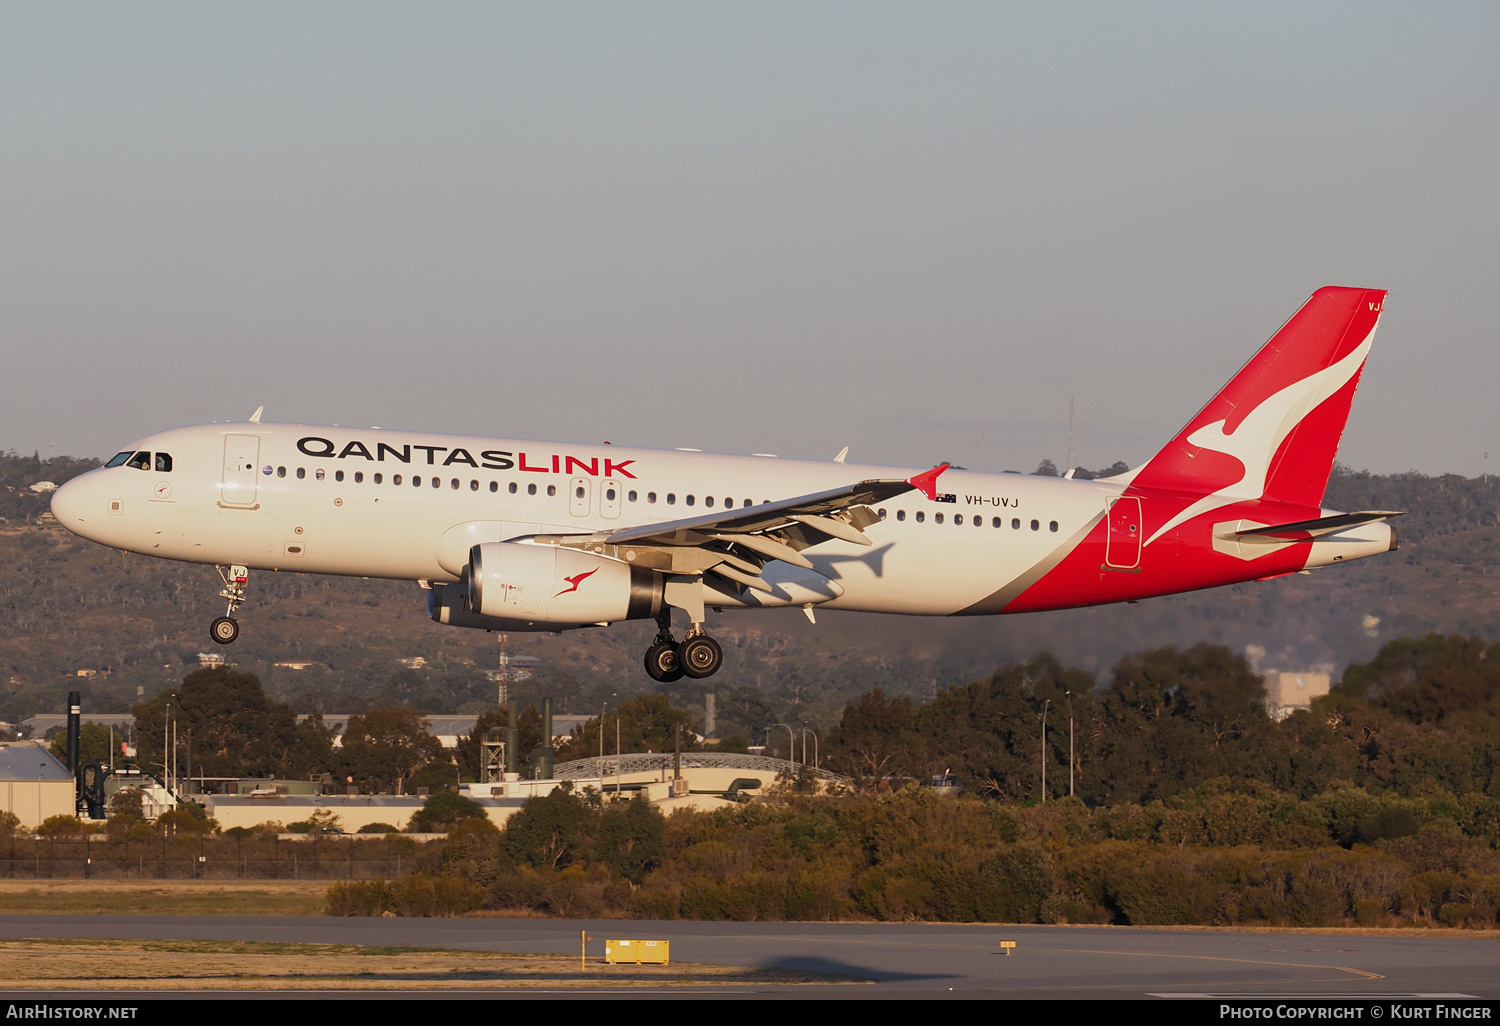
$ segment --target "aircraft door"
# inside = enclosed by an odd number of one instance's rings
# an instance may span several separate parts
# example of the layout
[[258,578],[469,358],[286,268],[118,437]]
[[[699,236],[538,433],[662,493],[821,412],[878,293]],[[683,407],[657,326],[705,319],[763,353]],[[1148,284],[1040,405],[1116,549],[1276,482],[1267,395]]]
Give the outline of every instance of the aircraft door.
[[1141,501],[1139,496],[1119,496],[1110,501],[1106,518],[1108,527],[1105,562],[1107,567],[1119,570],[1134,570],[1139,568],[1142,548],[1142,532]]
[[238,434],[227,434],[225,438],[224,459],[221,481],[220,506],[235,508],[255,508],[257,504],[258,479],[257,481],[260,440],[258,435]]
[[622,488],[618,481],[611,479],[607,479],[602,482],[600,509],[600,516],[609,519],[615,519],[619,517],[621,512],[621,500]]
[[591,479],[586,477],[578,477],[571,479],[569,485],[570,513],[576,517],[585,517],[590,514],[592,506],[592,496]]

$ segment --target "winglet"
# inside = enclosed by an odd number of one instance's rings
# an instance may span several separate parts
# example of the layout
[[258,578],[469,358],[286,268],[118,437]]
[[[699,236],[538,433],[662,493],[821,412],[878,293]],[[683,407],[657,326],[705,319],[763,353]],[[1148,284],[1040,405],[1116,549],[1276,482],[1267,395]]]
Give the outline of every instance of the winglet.
[[932,501],[937,501],[937,479],[945,470],[949,469],[950,464],[944,463],[907,480],[907,484],[921,491]]
[[260,423],[264,409],[264,405],[258,407],[249,419],[249,423]]

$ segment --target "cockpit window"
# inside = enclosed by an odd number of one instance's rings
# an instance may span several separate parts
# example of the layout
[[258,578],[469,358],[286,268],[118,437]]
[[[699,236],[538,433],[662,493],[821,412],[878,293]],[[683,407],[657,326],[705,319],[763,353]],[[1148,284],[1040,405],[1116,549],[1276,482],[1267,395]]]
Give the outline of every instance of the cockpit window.
[[149,470],[151,465],[151,453],[148,451],[142,451],[137,453],[127,461],[126,465],[133,468],[143,470]]
[[108,462],[105,466],[110,468],[120,466],[126,462],[134,453],[134,451],[125,451],[119,453]]
[[173,467],[173,460],[171,455],[163,452],[157,452],[155,455],[155,470],[158,472],[168,473],[172,471]]

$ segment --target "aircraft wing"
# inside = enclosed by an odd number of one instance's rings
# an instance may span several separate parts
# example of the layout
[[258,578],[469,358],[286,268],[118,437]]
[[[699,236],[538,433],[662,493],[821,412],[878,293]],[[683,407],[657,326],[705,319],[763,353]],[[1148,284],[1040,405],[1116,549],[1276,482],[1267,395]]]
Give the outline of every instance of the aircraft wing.
[[772,590],[759,576],[765,564],[775,559],[811,570],[812,564],[800,551],[834,538],[870,546],[863,530],[881,519],[869,506],[916,489],[936,498],[936,478],[947,468],[945,464],[908,479],[871,479],[842,487],[781,500],[675,520],[586,535],[538,535],[531,542],[582,549],[667,573],[693,575],[712,573],[730,582],[737,589]]

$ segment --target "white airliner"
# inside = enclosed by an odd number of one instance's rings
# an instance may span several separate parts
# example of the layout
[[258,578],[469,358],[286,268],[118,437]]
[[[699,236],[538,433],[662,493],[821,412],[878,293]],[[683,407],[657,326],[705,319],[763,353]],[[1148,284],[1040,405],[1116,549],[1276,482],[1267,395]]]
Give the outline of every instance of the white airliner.
[[[1316,293],[1164,449],[1143,466],[1115,477],[1089,481],[935,468],[919,470],[816,461],[335,427],[248,422],[172,429],[137,440],[103,467],[64,484],[51,501],[57,520],[78,535],[119,549],[217,566],[229,608],[209,628],[218,643],[234,642],[250,569],[414,580],[429,589],[429,614],[443,624],[494,631],[558,631],[653,617],[661,629],[644,657],[648,674],[658,680],[709,676],[720,668],[723,653],[704,628],[706,609],[814,607],[941,616],[1010,613],[1117,602],[1281,575],[1395,549],[1391,510],[1341,514],[1319,506],[1386,293],[1378,290],[1324,287]],[[680,643],[671,634],[671,608],[684,610],[691,626]]]

